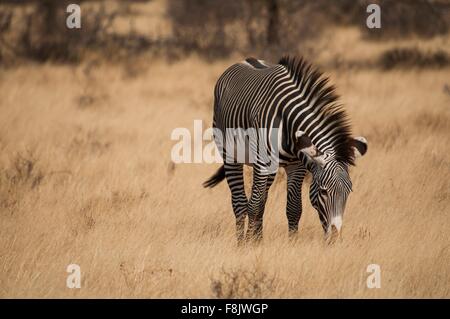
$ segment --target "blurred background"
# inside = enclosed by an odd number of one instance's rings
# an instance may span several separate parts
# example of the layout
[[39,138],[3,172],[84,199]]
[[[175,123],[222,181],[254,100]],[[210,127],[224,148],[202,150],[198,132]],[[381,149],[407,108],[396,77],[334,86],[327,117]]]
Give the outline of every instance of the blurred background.
[[[66,7],[72,1],[62,0],[2,0],[0,4],[0,63],[9,66],[25,60],[40,62],[52,61],[62,63],[75,63],[94,57],[112,61],[159,56],[165,57],[169,61],[181,59],[190,54],[197,54],[208,60],[226,58],[233,54],[244,56],[252,55],[275,61],[284,53],[299,54],[317,59],[327,54],[321,62],[335,66],[377,66],[389,68],[399,65],[442,66],[449,63],[448,53],[442,47],[429,51],[424,51],[414,46],[403,48],[388,48],[379,52],[377,61],[364,61],[365,55],[347,59],[345,49],[341,52],[335,50],[335,29],[343,27],[353,27],[359,31],[363,39],[371,42],[396,41],[411,38],[426,40],[447,34],[450,22],[450,0],[342,0],[338,1],[318,0],[301,0],[297,1],[281,0],[238,1],[202,0],[171,1],[145,0],[116,1],[112,0],[84,0],[76,1],[82,8],[82,29],[65,29]],[[366,25],[366,9],[369,3],[376,3],[382,6],[382,29],[369,29]]]

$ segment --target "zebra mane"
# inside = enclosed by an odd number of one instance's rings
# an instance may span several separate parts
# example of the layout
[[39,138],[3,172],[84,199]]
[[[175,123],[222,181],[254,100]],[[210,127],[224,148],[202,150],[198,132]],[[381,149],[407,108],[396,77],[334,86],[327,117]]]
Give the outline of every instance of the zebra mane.
[[323,73],[309,63],[302,57],[296,57],[284,56],[279,60],[278,64],[283,65],[291,74],[294,80],[298,86],[305,90],[305,97],[309,97],[309,100],[315,100],[312,111],[322,115],[325,120],[323,127],[327,127],[330,123],[335,131],[334,136],[338,136],[336,137],[332,146],[335,152],[335,158],[336,160],[349,165],[354,165],[354,156],[350,123],[346,113],[339,101],[339,96],[336,94],[334,86],[329,84],[329,78],[324,76]]

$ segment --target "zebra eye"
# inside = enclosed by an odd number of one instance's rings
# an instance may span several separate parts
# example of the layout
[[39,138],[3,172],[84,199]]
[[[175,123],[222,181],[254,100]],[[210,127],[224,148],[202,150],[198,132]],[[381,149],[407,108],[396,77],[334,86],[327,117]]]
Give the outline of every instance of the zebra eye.
[[325,188],[321,187],[319,189],[319,193],[323,196],[327,196],[327,190]]

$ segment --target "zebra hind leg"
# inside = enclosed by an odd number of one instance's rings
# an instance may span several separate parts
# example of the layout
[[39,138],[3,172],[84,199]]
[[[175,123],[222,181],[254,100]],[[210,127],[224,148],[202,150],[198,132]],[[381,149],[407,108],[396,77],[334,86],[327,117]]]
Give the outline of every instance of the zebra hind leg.
[[255,168],[253,179],[252,194],[248,204],[249,225],[247,231],[247,235],[246,237],[248,241],[253,241],[258,242],[262,240],[263,234],[263,217],[269,189],[275,179],[276,173],[268,175],[261,175]]
[[242,245],[244,242],[245,236],[245,221],[247,214],[247,204],[248,202],[244,187],[243,168],[243,164],[225,164],[225,176],[229,187],[231,192],[233,212],[234,212],[236,220],[236,234],[238,245]]

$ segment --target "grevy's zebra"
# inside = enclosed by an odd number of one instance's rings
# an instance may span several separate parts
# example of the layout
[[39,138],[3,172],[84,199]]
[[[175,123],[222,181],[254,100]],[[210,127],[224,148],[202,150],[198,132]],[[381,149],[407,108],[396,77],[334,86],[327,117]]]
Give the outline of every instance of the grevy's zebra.
[[[367,150],[367,142],[363,137],[352,138],[346,114],[339,104],[333,86],[327,85],[328,79],[301,58],[283,57],[278,64],[271,64],[251,58],[233,65],[222,74],[215,87],[215,93],[213,128],[223,133],[228,128],[267,128],[266,133],[270,135],[270,129],[279,128],[281,132],[278,143],[279,165],[283,167],[287,174],[287,205],[286,210],[290,235],[297,232],[302,211],[301,194],[301,186],[305,175],[309,170],[312,174],[312,184],[310,188],[310,199],[313,206],[318,212],[326,237],[339,233],[346,201],[352,187],[347,167],[354,164],[355,157],[364,155]],[[242,242],[244,238],[245,219],[248,214],[249,220],[247,238],[258,239],[262,237],[263,215],[269,189],[274,180],[276,172],[271,172],[266,169],[267,164],[257,155],[253,164],[253,184],[249,201],[244,191],[243,164],[227,158],[227,143],[219,139],[215,133],[216,144],[223,153],[224,165],[209,180],[204,183],[204,187],[213,187],[226,177],[232,196],[232,204],[235,215],[238,243]],[[275,149],[272,140],[266,135],[264,138],[258,137],[257,145],[262,143],[266,150]]]

